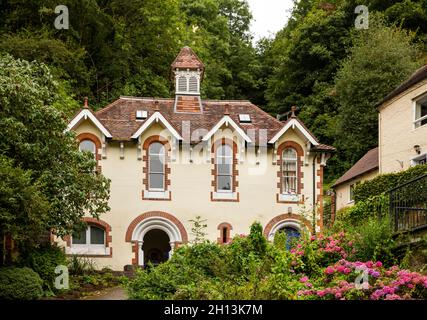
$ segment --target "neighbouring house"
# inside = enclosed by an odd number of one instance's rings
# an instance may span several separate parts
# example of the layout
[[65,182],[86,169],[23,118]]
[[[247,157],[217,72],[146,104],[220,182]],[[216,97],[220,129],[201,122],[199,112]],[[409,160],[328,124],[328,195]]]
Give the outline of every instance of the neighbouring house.
[[407,80],[389,94],[379,105],[379,173],[388,173],[401,171],[418,164],[425,164],[427,156],[427,64],[419,69]]
[[115,270],[122,270],[125,265],[144,266],[149,261],[157,263],[167,260],[176,247],[192,240],[190,219],[200,216],[207,221],[207,239],[227,244],[234,235],[247,234],[250,226],[255,220],[263,223],[265,236],[270,240],[279,229],[295,237],[304,230],[310,233],[321,231],[323,226],[323,169],[334,148],[321,144],[296,116],[294,107],[286,121],[281,122],[248,101],[227,101],[205,100],[201,98],[200,87],[204,74],[204,65],[190,47],[184,47],[172,63],[171,72],[175,87],[175,96],[171,98],[152,98],[122,97],[97,112],[91,111],[86,98],[84,106],[69,123],[68,130],[75,130],[81,150],[93,153],[97,161],[97,169],[111,180],[110,211],[97,220],[87,216],[87,231],[58,240],[65,248],[67,253],[92,257],[99,268],[108,266]]
[[391,173],[405,170],[412,166],[427,163],[427,64],[416,71],[405,81],[388,95],[378,104],[379,118],[379,147],[371,150],[358,161],[354,166],[335,182],[333,186],[335,199],[335,211],[353,204],[353,188],[357,183],[374,178],[377,174]]
[[362,158],[334,183],[333,188],[335,192],[335,210],[339,210],[354,204],[354,188],[358,183],[369,180],[377,176],[379,171],[379,149],[377,146],[376,148],[369,150]]

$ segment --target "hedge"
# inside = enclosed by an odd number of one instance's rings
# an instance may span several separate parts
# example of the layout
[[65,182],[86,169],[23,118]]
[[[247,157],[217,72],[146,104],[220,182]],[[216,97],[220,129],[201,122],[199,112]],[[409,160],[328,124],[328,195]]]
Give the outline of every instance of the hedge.
[[43,282],[40,277],[36,272],[29,268],[2,267],[4,268],[0,268],[0,299],[17,300],[31,300],[40,298],[43,294],[42,286]]
[[364,201],[371,197],[379,195],[391,189],[427,173],[427,164],[425,165],[420,165],[416,166],[404,171],[396,173],[383,174],[379,175],[373,179],[368,181],[363,182],[359,184],[355,187],[354,194],[355,202]]

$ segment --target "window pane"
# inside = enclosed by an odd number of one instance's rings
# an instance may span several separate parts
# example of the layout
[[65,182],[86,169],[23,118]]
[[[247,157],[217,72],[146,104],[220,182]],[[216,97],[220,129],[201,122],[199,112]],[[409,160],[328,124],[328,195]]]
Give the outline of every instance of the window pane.
[[231,191],[231,176],[217,176],[218,184],[218,190],[229,191]]
[[284,177],[284,190],[282,190],[286,193],[296,193],[296,178],[294,177]]
[[223,156],[232,157],[232,150],[230,146],[228,145],[222,145],[218,147],[217,152],[217,156]]
[[73,234],[72,239],[72,243],[75,244],[86,244],[86,230],[83,230],[83,231],[76,233]]
[[154,143],[152,143],[149,148],[149,154],[164,154],[164,148],[163,144],[156,142]]
[[288,148],[284,150],[283,155],[283,159],[296,160],[297,158],[297,154],[295,150],[291,148]]
[[105,244],[104,239],[104,230],[100,228],[92,226],[90,228],[90,243],[93,244]]
[[150,156],[149,167],[150,174],[151,173],[163,173],[164,171],[164,157],[162,156]]
[[90,140],[83,140],[82,142],[81,140],[79,147],[80,151],[92,152],[94,155],[96,151],[96,147],[94,143]]
[[149,181],[150,185],[149,184],[149,189],[162,189],[164,188],[163,184],[164,180],[164,175],[162,174],[150,173],[149,177]]
[[232,166],[228,164],[218,164],[217,167],[217,174],[224,175],[231,175]]

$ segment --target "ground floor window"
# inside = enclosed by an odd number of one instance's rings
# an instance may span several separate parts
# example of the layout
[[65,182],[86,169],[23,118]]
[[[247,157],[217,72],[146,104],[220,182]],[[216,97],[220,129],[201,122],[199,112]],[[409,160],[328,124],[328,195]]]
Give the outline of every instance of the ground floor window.
[[285,226],[278,230],[278,232],[284,232],[286,235],[286,249],[289,250],[290,250],[295,241],[299,239],[301,235],[299,229],[295,228],[297,227],[289,226]]
[[79,232],[73,233],[71,240],[71,254],[94,255],[103,255],[107,254],[109,249],[106,245],[106,231],[102,227],[93,225],[89,225],[86,229]]

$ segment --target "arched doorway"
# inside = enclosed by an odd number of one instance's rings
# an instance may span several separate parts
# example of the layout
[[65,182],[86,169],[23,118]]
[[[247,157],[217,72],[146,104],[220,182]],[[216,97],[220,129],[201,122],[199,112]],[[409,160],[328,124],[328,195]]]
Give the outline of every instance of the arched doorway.
[[168,235],[165,231],[158,229],[152,229],[145,234],[143,240],[143,244],[141,248],[143,252],[145,258],[144,262],[146,266],[150,261],[153,265],[157,265],[168,260],[171,250],[170,239]]
[[157,211],[151,211],[143,214],[134,219],[130,224],[126,233],[126,242],[132,243],[132,251],[134,254],[132,260],[132,265],[143,266],[147,266],[147,261],[151,260],[155,265],[158,261],[162,262],[165,261],[171,257],[175,248],[182,243],[187,243],[188,237],[184,227],[178,219],[169,213]]

